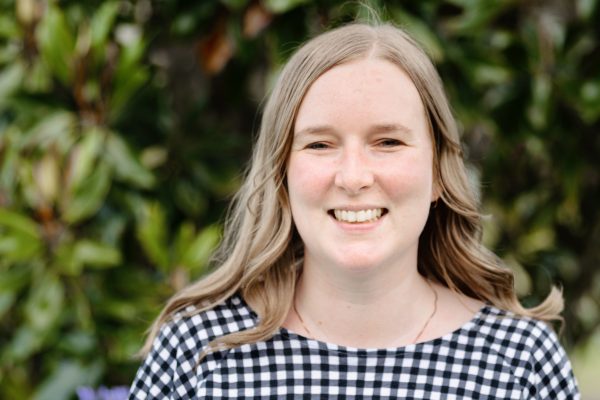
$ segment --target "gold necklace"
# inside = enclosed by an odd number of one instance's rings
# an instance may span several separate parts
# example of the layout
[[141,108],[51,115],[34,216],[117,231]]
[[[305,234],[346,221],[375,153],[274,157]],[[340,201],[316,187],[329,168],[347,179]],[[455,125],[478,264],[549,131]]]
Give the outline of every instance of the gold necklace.
[[418,343],[417,342],[426,329],[436,313],[437,309],[437,307],[438,295],[436,290],[434,290],[429,280],[427,279],[426,278],[426,283],[427,283],[430,289],[434,294],[434,304],[433,310],[429,317],[426,321],[422,328],[412,342],[412,344]]
[[[433,318],[437,311],[437,307],[438,297],[437,291],[434,290],[428,279],[426,281],[429,287],[434,294],[433,311],[425,322],[423,326],[411,343],[411,344],[415,344],[419,339],[426,329]],[[316,339],[310,330],[309,330],[300,314],[297,309],[296,302],[296,298],[294,295],[294,299],[292,305],[293,309],[295,313],[298,318],[301,325],[310,338]]]

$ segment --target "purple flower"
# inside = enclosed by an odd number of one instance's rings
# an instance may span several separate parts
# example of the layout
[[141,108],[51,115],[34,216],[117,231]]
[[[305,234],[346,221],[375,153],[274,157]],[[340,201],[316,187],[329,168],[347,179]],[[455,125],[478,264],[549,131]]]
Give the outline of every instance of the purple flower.
[[76,391],[79,400],[96,400],[96,395],[94,390],[90,387],[78,387]]
[[77,389],[77,393],[79,400],[126,400],[129,392],[128,387],[124,386],[120,386],[111,388],[109,388],[102,386],[97,390],[95,390],[90,387],[80,387]]

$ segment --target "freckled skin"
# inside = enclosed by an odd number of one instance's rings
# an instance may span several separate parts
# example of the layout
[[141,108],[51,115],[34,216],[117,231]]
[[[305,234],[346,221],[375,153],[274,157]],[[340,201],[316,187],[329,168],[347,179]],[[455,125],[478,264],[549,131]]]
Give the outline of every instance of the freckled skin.
[[[294,221],[305,246],[305,269],[326,269],[330,274],[375,273],[383,271],[416,270],[418,240],[427,219],[430,204],[436,197],[432,169],[432,144],[421,99],[413,83],[399,67],[387,61],[375,59],[365,59],[341,65],[329,70],[313,83],[301,104],[294,128],[294,138],[288,164],[287,182]],[[385,208],[389,212],[376,222],[363,224],[362,229],[354,229],[336,220],[327,212],[333,208],[354,207],[363,206]]]

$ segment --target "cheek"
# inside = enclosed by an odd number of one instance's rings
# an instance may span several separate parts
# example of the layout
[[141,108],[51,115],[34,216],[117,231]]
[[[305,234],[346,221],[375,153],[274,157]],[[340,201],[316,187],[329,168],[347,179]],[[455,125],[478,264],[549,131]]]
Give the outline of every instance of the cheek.
[[288,164],[287,179],[288,189],[292,205],[296,204],[300,201],[315,201],[319,199],[331,180],[327,172],[328,168],[322,164],[318,164],[314,162],[310,162],[302,157],[299,156],[295,157],[291,157]]
[[380,182],[386,188],[386,192],[395,198],[400,198],[408,196],[420,197],[423,196],[429,198],[431,195],[433,178],[431,163],[427,158],[414,157],[406,160],[389,168],[383,169]]

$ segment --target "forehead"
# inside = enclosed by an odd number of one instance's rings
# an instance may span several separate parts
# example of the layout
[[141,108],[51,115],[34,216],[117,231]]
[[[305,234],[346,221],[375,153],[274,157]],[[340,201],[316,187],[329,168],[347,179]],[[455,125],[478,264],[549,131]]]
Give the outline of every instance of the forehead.
[[333,119],[343,123],[344,119],[350,124],[360,121],[374,121],[378,123],[410,123],[415,128],[422,128],[425,124],[425,112],[420,96],[413,82],[401,68],[391,62],[375,58],[367,58],[338,65],[321,75],[309,88],[300,106],[294,126],[295,131],[305,128],[307,124],[322,123],[331,123]]

